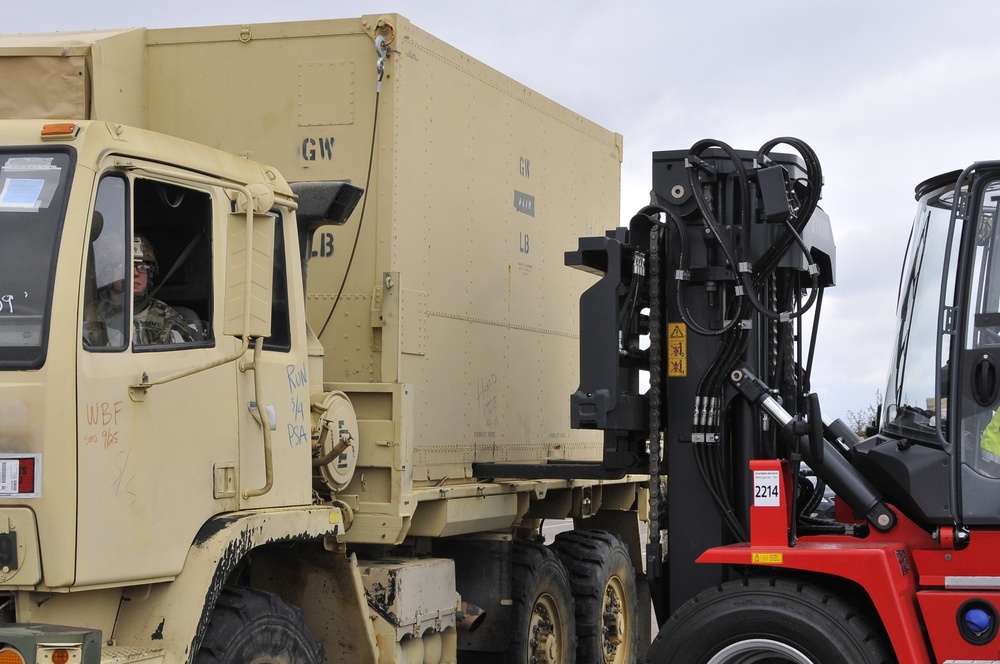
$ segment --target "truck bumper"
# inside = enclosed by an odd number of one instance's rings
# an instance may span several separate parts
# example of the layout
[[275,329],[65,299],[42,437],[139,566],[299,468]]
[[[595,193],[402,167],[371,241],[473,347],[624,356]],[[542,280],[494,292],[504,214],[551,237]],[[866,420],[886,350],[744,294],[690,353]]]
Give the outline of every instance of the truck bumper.
[[96,630],[63,626],[27,623],[0,625],[0,654],[7,650],[5,661],[12,661],[13,655],[9,652],[13,650],[24,664],[101,664],[101,632]]

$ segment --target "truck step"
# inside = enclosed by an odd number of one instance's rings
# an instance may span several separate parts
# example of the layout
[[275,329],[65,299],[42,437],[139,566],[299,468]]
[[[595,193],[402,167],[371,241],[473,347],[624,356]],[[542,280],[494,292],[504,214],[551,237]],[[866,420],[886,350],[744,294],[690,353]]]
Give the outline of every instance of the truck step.
[[102,649],[101,664],[163,664],[165,657],[165,649],[156,648],[158,649],[126,646],[109,646]]

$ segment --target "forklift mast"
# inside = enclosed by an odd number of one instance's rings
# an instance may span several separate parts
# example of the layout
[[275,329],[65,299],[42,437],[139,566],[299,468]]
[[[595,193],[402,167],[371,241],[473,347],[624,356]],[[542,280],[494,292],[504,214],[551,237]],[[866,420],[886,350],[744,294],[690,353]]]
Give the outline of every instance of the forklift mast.
[[[824,289],[835,283],[835,254],[828,216],[818,207],[823,175],[812,149],[796,139],[780,137],[749,153],[706,139],[686,151],[654,152],[652,200],[625,227],[581,240],[565,263],[601,277],[581,298],[580,387],[571,397],[571,425],[604,431],[604,468],[616,472],[649,472],[650,515],[647,572],[661,632],[648,652],[650,662],[745,661],[915,662],[996,661],[1000,624],[1000,583],[993,553],[1000,542],[1000,256],[1000,162],[984,162],[925,181],[915,189],[918,205],[900,278],[895,336],[882,409],[864,441],[839,420],[825,421],[809,381]],[[775,152],[783,144],[797,154]]]
[[[718,141],[700,141],[689,150],[654,152],[651,202],[632,218],[627,228],[618,228],[601,237],[580,238],[578,250],[566,253],[566,264],[602,276],[581,298],[580,388],[571,396],[571,426],[604,430],[604,466],[650,473],[652,514],[648,555],[650,579],[659,579],[667,614],[706,587],[723,580],[724,569],[693,563],[708,548],[747,539],[750,488],[745,470],[750,459],[785,457],[778,426],[759,414],[731,387],[730,374],[738,362],[767,386],[767,396],[794,416],[805,408],[815,333],[804,330],[803,313],[820,308],[823,289],[835,283],[835,250],[828,216],[818,207],[822,182],[820,163],[810,148],[794,138],[770,140],[757,151],[737,151]],[[660,547],[660,531],[667,532],[667,557]],[[798,155],[774,151],[781,145],[792,148]]]

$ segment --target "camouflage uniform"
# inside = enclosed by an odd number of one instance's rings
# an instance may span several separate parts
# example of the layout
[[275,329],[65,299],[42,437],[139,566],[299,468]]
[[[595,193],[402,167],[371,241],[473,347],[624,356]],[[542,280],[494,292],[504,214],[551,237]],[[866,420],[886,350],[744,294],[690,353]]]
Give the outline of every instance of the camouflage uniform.
[[[193,338],[187,321],[167,304],[155,298],[148,301],[142,310],[135,312],[133,318],[134,345],[145,345],[190,342]],[[123,311],[121,302],[116,302],[105,294],[97,301],[88,306],[84,315],[84,337],[90,346],[102,346],[119,347],[123,346]]]
[[153,297],[142,310],[135,313],[133,318],[134,344],[139,345],[191,342],[192,338],[191,331],[186,320],[167,304]]
[[[133,322],[133,344],[138,346],[190,342],[194,340],[193,330],[185,319],[167,304],[157,299],[144,296],[158,270],[158,265],[153,248],[146,238],[138,234],[133,238],[132,249],[133,280],[137,280],[144,275],[142,290],[134,293]],[[83,337],[88,346],[124,347],[125,323],[122,302],[127,295],[119,264],[117,274],[113,273],[99,293],[98,300],[88,305],[84,313]],[[115,260],[108,260],[108,264],[113,267]]]
[[88,346],[122,347],[124,340],[124,313],[122,302],[115,302],[106,292],[102,292],[98,300],[89,304],[84,311],[83,338]]

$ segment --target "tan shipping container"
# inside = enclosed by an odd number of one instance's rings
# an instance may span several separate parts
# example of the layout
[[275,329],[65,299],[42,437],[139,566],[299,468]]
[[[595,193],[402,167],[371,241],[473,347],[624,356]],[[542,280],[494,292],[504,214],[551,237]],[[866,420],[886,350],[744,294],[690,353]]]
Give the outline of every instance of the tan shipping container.
[[[317,235],[308,274],[309,320],[325,349],[324,380],[353,395],[403,386],[403,434],[411,446],[414,484],[470,478],[473,461],[600,460],[601,446],[597,434],[570,430],[568,396],[578,385],[578,297],[594,278],[563,265],[563,252],[575,249],[577,237],[595,235],[618,220],[622,139],[426,33],[398,14],[328,21],[5,37],[0,52],[0,74],[8,81],[24,76],[47,84],[26,86],[21,99],[0,101],[0,116],[38,116],[51,107],[58,116],[112,120],[182,137],[276,166],[289,181],[345,179],[367,188],[367,196],[345,227],[324,229]],[[377,95],[375,34],[390,40],[380,91]]]

